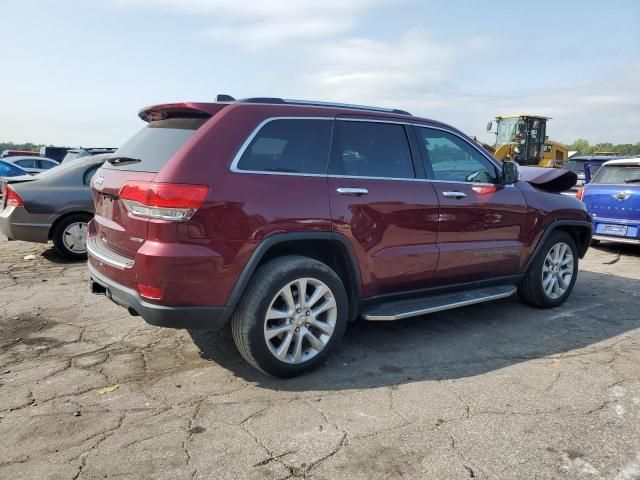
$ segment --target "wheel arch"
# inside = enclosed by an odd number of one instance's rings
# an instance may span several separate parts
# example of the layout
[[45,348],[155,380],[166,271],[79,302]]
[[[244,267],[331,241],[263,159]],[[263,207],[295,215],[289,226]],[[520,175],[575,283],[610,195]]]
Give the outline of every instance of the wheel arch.
[[299,233],[291,233],[273,234],[262,241],[254,251],[235,284],[227,302],[228,306],[235,307],[238,303],[257,268],[272,259],[286,255],[300,255],[315,259],[329,265],[338,275],[344,283],[349,299],[349,319],[354,320],[360,312],[361,288],[361,279],[360,272],[355,255],[349,242],[344,236],[331,232],[301,232]]
[[592,235],[592,223],[586,221],[558,220],[550,225],[546,230],[528,260],[524,271],[527,271],[538,254],[540,250],[550,235],[556,231],[562,231],[567,233],[572,236],[577,246],[579,258],[583,258],[589,247]]
[[73,211],[67,212],[59,216],[55,220],[51,225],[48,234],[48,238],[50,241],[53,237],[53,233],[58,225],[66,218],[72,215],[85,215],[91,218],[95,215],[91,212],[85,211],[79,210],[81,211]]

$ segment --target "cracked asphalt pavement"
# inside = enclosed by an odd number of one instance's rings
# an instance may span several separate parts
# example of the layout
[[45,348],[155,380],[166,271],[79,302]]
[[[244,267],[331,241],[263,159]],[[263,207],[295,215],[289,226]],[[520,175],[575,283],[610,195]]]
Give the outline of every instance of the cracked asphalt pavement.
[[90,295],[85,263],[64,263],[49,246],[9,241],[0,236],[0,479],[145,479],[379,479],[640,479],[640,247],[608,245],[591,249],[581,264],[577,285],[570,299],[559,309],[541,311],[522,305],[513,298],[400,322],[358,323],[350,327],[341,348],[323,367],[293,381],[268,378],[249,367],[235,350],[229,330],[194,332],[154,328],[103,298]]

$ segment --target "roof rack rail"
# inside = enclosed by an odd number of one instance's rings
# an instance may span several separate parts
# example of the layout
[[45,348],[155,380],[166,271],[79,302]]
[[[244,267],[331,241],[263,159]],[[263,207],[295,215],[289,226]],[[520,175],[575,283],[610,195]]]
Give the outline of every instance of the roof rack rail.
[[410,113],[404,110],[369,106],[352,104],[337,103],[317,101],[300,100],[292,99],[287,99],[271,97],[255,97],[238,100],[238,102],[247,103],[274,104],[280,104],[299,105],[321,107],[350,109],[377,112],[391,113],[403,115],[411,115]]

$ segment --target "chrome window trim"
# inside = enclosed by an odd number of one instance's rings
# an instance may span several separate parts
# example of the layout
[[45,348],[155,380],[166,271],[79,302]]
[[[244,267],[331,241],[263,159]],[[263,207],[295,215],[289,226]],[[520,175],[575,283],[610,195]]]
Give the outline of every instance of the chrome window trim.
[[[280,120],[313,120],[336,121],[348,121],[372,123],[381,123],[398,124],[406,126],[412,126],[440,130],[459,137],[477,151],[499,170],[501,170],[498,163],[475,145],[471,140],[447,128],[422,124],[410,121],[392,120],[386,120],[362,118],[346,118],[331,116],[277,116],[275,117],[269,117],[260,122],[243,143],[234,157],[230,166],[230,171],[236,173],[246,174],[311,177],[355,179],[424,182],[455,184],[465,185],[492,186],[497,185],[493,183],[475,183],[456,181],[449,181],[433,179],[408,178],[386,177],[352,176],[345,175],[325,174],[300,173],[292,172],[277,172],[246,170],[238,168],[238,164],[245,151],[253,140],[264,126],[273,121]],[[514,184],[510,184],[503,187],[514,187]]]

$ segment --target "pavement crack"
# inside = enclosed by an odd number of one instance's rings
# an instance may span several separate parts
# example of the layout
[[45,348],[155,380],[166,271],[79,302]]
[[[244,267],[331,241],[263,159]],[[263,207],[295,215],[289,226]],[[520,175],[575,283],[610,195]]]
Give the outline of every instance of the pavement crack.
[[348,434],[344,431],[342,436],[335,448],[326,455],[307,466],[302,472],[302,477],[306,478],[313,468],[337,454],[341,449],[349,444]]

